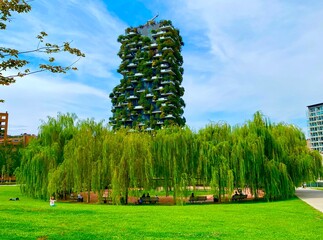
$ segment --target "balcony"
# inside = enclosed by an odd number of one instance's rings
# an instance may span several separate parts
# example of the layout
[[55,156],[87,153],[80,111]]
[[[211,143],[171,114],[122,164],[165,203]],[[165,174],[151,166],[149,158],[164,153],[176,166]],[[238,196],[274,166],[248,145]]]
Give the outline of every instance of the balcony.
[[154,80],[159,79],[163,79],[163,76],[154,76],[150,79]]
[[164,51],[168,50],[173,52],[173,49],[169,47],[165,47],[161,50]]
[[163,98],[158,98],[157,101],[167,101],[167,98],[161,97]]
[[170,69],[161,69],[161,73],[169,73],[173,75],[175,75],[175,73]]
[[138,34],[133,31],[130,31],[130,32],[125,35],[132,36]]
[[150,93],[146,94],[147,99],[149,97],[153,97],[154,95]]
[[167,119],[172,118],[176,118],[171,114],[166,115],[164,118],[169,118]]
[[138,77],[143,76],[143,74],[139,72],[140,73],[135,73],[134,76],[140,76]]
[[127,99],[131,100],[132,99],[138,99],[138,97],[134,95],[130,95]]
[[157,121],[158,126],[159,125],[162,125],[163,123],[163,121]]
[[161,30],[156,33],[151,35],[154,37],[156,37],[164,34],[168,32]]
[[156,110],[151,112],[154,114],[158,113],[162,113],[161,112],[160,110]]
[[159,87],[154,89],[154,90],[159,91],[163,90],[163,87],[161,86]]
[[160,53],[158,53],[153,56],[155,57],[161,57],[163,55]]
[[165,25],[159,28],[162,30],[171,29],[175,29],[170,25]]
[[151,48],[155,48],[159,45],[157,43],[153,43],[151,44],[150,45]]
[[138,65],[134,63],[131,63],[126,66],[131,68],[132,67],[136,67]]
[[165,96],[174,95],[174,93],[172,92],[166,92],[168,93],[163,93],[160,95]]
[[131,42],[125,45],[127,46],[127,47],[136,45],[136,43],[135,42]]
[[163,40],[172,40],[174,42],[176,41],[170,36],[164,37],[166,36],[162,36],[158,39]]
[[144,107],[140,105],[136,106],[135,105],[134,109],[139,110],[143,109]]
[[175,85],[175,83],[174,82],[170,80],[165,80],[167,81],[162,81],[161,84],[163,85],[167,84],[171,84]]
[[163,63],[159,66],[163,68],[168,68],[170,66],[167,64]]

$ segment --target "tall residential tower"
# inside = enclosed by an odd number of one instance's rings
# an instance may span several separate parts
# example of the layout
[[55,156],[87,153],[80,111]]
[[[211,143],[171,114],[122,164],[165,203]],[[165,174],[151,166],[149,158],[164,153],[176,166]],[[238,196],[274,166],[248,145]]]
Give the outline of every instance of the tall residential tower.
[[139,128],[149,130],[161,128],[163,126],[174,125],[185,126],[185,119],[183,115],[185,104],[182,98],[184,93],[184,89],[181,85],[183,77],[183,59],[181,55],[181,49],[183,42],[178,30],[173,27],[171,21],[164,20],[159,22],[152,20],[143,25],[135,28],[127,28],[124,35],[119,35],[118,42],[122,43],[118,54],[122,61],[118,71],[123,76],[119,84],[115,87],[110,95],[112,103],[112,111],[113,115],[110,119],[110,124],[116,129],[123,127]]
[[323,151],[323,103],[318,103],[320,104],[316,104],[307,106],[308,108],[308,121],[309,133],[311,148],[317,150],[322,153]]

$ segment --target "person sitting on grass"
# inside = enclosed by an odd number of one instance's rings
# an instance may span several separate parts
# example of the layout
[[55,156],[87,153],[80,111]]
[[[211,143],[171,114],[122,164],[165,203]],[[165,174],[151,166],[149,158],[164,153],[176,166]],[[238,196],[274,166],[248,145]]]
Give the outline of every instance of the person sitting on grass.
[[50,205],[51,207],[55,206],[55,201],[56,201],[53,196],[50,198]]

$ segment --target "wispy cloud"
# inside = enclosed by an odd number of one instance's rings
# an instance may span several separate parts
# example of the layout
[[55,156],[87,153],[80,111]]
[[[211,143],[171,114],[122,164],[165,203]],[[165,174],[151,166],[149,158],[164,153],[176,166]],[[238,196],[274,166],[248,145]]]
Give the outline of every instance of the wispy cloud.
[[[184,66],[184,80],[186,109],[184,114],[190,127],[198,129],[211,121],[226,121],[231,124],[242,123],[255,112],[260,110],[274,121],[283,121],[296,124],[306,129],[306,105],[322,102],[323,74],[323,46],[321,42],[323,35],[323,3],[319,1],[307,1],[249,0],[243,1],[225,0],[205,0],[201,1],[185,0],[158,0],[133,2],[119,1],[113,6],[113,13],[109,12],[110,1],[59,0],[55,1],[32,1],[33,11],[28,14],[15,16],[13,23],[8,25],[8,31],[0,32],[0,45],[14,46],[21,50],[37,46],[37,40],[33,38],[41,31],[45,30],[49,35],[49,40],[57,42],[74,40],[72,45],[83,50],[87,57],[76,63],[80,71],[63,76],[43,75],[19,80],[16,84],[1,91],[1,97],[6,99],[7,103],[0,106],[1,110],[6,110],[24,120],[14,121],[15,125],[38,126],[38,120],[48,115],[55,116],[57,112],[74,112],[85,117],[107,118],[111,115],[110,111],[111,103],[107,96],[112,89],[119,81],[120,75],[115,72],[121,60],[116,55],[120,46],[116,39],[128,25],[136,26],[138,19],[154,16],[158,11],[161,19],[171,19],[175,26],[180,29],[185,44],[183,48]],[[64,64],[68,64],[76,59],[63,55],[59,60]],[[124,14],[125,12],[136,13],[136,17],[132,14]]]
[[[275,121],[281,121],[300,124],[305,130],[306,126],[306,105],[322,101],[323,74],[322,65],[323,46],[320,42],[323,36],[323,30],[321,26],[323,19],[323,4],[315,1],[304,2],[260,1],[255,0],[241,1],[214,1],[208,0],[200,1],[166,1],[165,6],[172,10],[167,14],[181,31],[185,44],[183,52],[185,65],[185,71],[183,84],[185,88],[185,98],[187,105],[185,112],[189,125],[199,127],[208,118],[215,121],[226,120],[233,124],[246,121],[244,117],[260,110]],[[198,121],[195,116],[204,116],[204,121]]]
[[[47,31],[49,42],[58,43],[65,41],[72,41],[72,46],[81,49],[87,57],[77,62],[78,71],[64,75],[53,75],[49,74],[33,75],[23,79],[18,79],[17,83],[7,87],[1,87],[1,98],[5,99],[6,103],[1,105],[1,111],[9,111],[10,117],[9,133],[18,134],[22,127],[14,127],[22,125],[27,126],[24,132],[37,133],[37,128],[40,119],[46,119],[46,115],[56,116],[57,112],[73,112],[82,117],[94,117],[98,120],[109,118],[111,105],[108,95],[114,85],[118,84],[119,76],[115,74],[119,61],[117,54],[119,47],[117,40],[118,35],[122,34],[126,26],[123,21],[110,15],[103,1],[65,1],[61,0],[53,1],[40,0],[31,2],[33,10],[27,14],[20,14],[14,17],[14,21],[8,25],[8,30],[0,32],[0,45],[16,48],[20,50],[33,49],[38,45],[36,37],[40,31]],[[57,58],[60,64],[67,66],[77,59],[66,54],[59,54]],[[30,55],[32,62],[39,62],[38,55]]]
[[75,113],[81,118],[86,118],[93,117],[98,120],[105,119],[109,104],[108,101],[106,92],[83,84],[56,77],[54,78],[47,74],[42,74],[38,76],[27,77],[18,81],[13,85],[5,87],[5,91],[2,91],[2,96],[6,99],[5,103],[1,105],[1,110],[10,109],[9,114],[9,128],[12,134],[19,134],[23,125],[27,127],[23,132],[33,133],[36,134],[41,119],[45,120],[49,116],[56,116],[58,112],[66,113],[67,111]]

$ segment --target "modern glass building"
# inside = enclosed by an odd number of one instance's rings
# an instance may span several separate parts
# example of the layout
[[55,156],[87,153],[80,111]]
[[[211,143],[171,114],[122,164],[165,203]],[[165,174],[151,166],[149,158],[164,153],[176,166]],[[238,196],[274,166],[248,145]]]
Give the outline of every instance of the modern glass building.
[[323,103],[318,103],[320,104],[316,104],[307,106],[308,108],[308,121],[309,135],[311,148],[320,152],[323,153]]
[[181,126],[185,125],[185,119],[183,115],[185,104],[182,98],[185,89],[181,86],[183,78],[183,58],[181,55],[181,49],[183,42],[178,29],[174,28],[171,21],[164,20],[159,22],[152,20],[143,25],[136,27],[130,27],[125,30],[125,34],[119,36],[118,40],[121,44],[118,55],[122,59],[118,71],[123,76],[119,84],[115,87],[110,95],[112,103],[112,117],[110,117],[110,124],[116,129],[123,127],[139,128],[149,130],[158,129],[164,126],[173,125],[177,125]]

